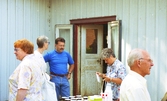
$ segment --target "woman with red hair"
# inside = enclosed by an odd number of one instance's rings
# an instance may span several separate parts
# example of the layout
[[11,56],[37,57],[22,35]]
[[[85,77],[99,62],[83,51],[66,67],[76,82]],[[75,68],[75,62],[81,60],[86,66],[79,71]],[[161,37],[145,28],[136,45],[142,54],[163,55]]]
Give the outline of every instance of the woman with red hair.
[[20,39],[22,40],[17,40],[14,44],[14,54],[15,54],[17,59],[21,61],[21,62],[14,71],[9,78],[9,101],[42,101],[43,99],[41,92],[41,89],[43,82],[42,72],[41,64],[39,63],[37,59],[39,59],[33,54],[34,50],[34,46],[31,42],[26,39]]

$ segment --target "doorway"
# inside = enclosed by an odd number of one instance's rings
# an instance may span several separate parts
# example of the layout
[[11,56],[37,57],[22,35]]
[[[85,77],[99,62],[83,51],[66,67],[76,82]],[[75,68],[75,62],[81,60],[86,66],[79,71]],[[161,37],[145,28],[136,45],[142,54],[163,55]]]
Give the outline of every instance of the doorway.
[[[105,68],[102,67],[106,67],[100,59],[100,54],[102,49],[108,47],[108,42],[112,42],[110,41],[108,41],[108,22],[114,21],[116,20],[116,16],[107,16],[105,17],[86,18],[84,19],[74,19],[70,20],[70,23],[73,24],[73,38],[74,36],[73,45],[74,46],[73,49],[74,59],[75,63],[74,64],[75,68],[73,74],[74,78],[73,85],[73,95],[82,94],[82,96],[93,95],[100,94],[101,84],[97,82],[95,72],[97,71],[101,72],[105,72]],[[99,34],[102,33],[101,35]],[[94,47],[96,48],[91,48]]]

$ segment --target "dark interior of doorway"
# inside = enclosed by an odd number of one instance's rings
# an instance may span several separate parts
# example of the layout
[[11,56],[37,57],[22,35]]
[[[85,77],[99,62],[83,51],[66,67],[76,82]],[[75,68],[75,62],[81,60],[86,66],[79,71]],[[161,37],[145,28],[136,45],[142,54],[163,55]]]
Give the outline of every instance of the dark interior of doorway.
[[[106,36],[107,38],[108,25],[107,24],[103,24],[103,48],[107,48],[107,39]],[[106,73],[107,64],[103,61],[103,73]]]
[[[103,48],[107,48],[107,37],[106,39],[108,32],[107,33],[108,30],[108,25],[107,24],[103,24]],[[107,65],[103,60],[103,73],[104,73],[108,72],[106,71],[107,67]],[[103,85],[103,93],[105,89],[105,85]]]

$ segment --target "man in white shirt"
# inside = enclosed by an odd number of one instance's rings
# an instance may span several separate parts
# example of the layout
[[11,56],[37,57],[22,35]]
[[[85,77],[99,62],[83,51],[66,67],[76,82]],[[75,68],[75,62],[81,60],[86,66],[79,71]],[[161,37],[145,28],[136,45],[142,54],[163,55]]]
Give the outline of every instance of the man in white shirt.
[[153,65],[154,65],[152,60],[148,52],[142,49],[133,49],[129,54],[127,61],[130,68],[130,72],[129,73],[122,82],[120,89],[120,101],[151,101],[151,99],[149,93],[147,89],[147,85],[145,77],[144,79],[145,76],[150,74],[150,70]]

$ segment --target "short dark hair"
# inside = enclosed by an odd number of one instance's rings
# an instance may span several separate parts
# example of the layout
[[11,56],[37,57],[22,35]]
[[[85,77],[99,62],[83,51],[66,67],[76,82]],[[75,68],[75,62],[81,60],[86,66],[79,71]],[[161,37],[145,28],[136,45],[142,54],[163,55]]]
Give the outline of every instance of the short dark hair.
[[64,42],[65,44],[65,39],[61,37],[59,37],[55,39],[55,44],[58,44],[58,42]]

